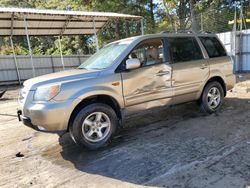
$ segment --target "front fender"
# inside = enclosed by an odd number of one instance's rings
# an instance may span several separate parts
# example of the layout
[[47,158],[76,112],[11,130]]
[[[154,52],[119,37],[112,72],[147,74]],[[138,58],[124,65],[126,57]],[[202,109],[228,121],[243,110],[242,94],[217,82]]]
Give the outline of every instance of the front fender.
[[109,96],[116,100],[120,107],[123,108],[124,108],[124,102],[123,97],[121,91],[117,91],[117,89],[109,88],[111,87],[99,86],[95,86],[91,87],[85,88],[81,90],[80,90],[71,97],[76,98],[77,98],[81,101],[85,99],[93,96],[104,95]]

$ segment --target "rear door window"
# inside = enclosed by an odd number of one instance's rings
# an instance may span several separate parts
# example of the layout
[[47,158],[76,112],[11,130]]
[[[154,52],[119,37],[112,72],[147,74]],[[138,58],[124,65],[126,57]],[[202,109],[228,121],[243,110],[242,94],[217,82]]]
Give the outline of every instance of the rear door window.
[[205,48],[207,52],[209,57],[212,58],[218,57],[227,56],[227,54],[222,45],[218,40],[216,37],[200,37],[198,38],[202,41],[201,42]]
[[195,38],[193,37],[181,37],[177,38],[168,38],[168,40],[170,44],[170,50],[173,62],[174,63],[184,62],[198,60],[203,59],[203,56],[200,48]]

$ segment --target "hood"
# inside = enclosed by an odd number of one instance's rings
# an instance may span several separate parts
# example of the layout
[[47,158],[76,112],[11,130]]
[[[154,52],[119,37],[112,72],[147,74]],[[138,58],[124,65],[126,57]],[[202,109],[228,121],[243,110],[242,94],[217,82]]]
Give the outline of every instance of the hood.
[[53,73],[40,76],[25,81],[23,85],[31,90],[34,89],[39,86],[47,84],[56,83],[60,82],[71,81],[75,80],[92,78],[97,76],[100,71],[96,70],[77,69],[72,69],[74,70],[69,70]]

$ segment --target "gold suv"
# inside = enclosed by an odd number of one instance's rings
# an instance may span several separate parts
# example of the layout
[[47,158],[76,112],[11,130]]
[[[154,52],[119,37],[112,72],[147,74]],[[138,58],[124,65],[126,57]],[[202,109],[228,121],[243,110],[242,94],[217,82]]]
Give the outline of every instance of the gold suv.
[[215,34],[208,34],[176,33],[162,33],[159,34],[139,36],[125,39],[114,42],[107,45],[93,55],[80,66],[76,69],[51,74],[38,77],[25,81],[19,97],[20,109],[18,113],[19,120],[28,126],[41,131],[60,131],[64,130],[69,131],[72,138],[75,142],[90,149],[96,149],[107,144],[123,121],[126,116],[154,108],[168,105],[173,105],[190,101],[198,101],[203,112],[212,113],[216,111],[220,108],[227,91],[233,88],[235,83],[235,76],[233,73],[233,63]]

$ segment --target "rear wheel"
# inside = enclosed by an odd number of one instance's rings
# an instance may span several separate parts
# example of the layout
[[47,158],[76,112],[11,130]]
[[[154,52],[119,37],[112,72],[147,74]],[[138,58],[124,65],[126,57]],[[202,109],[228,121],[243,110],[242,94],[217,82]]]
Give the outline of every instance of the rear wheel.
[[210,113],[210,114],[215,112],[219,110],[222,104],[224,96],[224,92],[222,87],[220,83],[215,81],[211,81],[213,82],[209,82],[205,87],[204,90],[200,99],[200,106],[202,111],[206,113]]
[[75,142],[81,146],[85,147],[89,149],[97,149],[104,146],[108,144],[110,140],[116,131],[118,124],[118,119],[115,112],[110,106],[100,103],[94,103],[96,104],[91,104],[85,107],[81,110],[78,113],[73,121],[72,125],[69,130],[72,138]]

